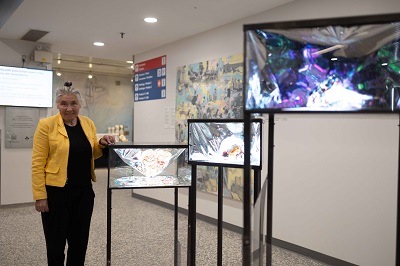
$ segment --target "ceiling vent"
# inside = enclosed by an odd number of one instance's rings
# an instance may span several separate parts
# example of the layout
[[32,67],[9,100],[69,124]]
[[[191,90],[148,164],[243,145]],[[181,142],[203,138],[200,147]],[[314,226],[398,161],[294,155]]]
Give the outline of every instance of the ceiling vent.
[[23,40],[29,41],[36,42],[44,36],[49,33],[48,31],[34,30],[30,30],[20,39]]

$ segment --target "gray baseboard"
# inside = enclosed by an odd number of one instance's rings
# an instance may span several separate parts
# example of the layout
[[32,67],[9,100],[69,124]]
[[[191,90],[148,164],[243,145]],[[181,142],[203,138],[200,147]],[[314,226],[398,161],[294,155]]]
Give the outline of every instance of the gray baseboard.
[[[358,265],[341,260],[337,258],[326,255],[294,244],[281,240],[272,237],[272,243],[273,245],[296,253],[301,255],[321,262],[329,265],[342,266],[356,266]],[[132,191],[132,197],[164,207],[171,210],[174,210],[174,205],[149,197],[137,194]],[[214,218],[197,213],[196,215],[196,219],[218,226],[218,220]],[[242,233],[242,228],[238,226],[229,223],[223,222],[223,228],[230,230],[237,233]],[[178,207],[178,212],[184,214],[188,215],[188,210],[180,207]]]

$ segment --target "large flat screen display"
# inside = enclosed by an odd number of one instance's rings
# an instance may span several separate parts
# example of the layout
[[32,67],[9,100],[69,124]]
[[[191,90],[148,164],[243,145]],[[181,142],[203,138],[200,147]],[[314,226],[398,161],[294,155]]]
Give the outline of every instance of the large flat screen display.
[[52,103],[53,71],[49,70],[33,69],[4,66],[0,66],[0,105],[7,106],[34,107],[52,107]]
[[284,22],[244,25],[245,45],[245,98],[244,102],[245,111],[265,113],[280,112],[400,112],[400,14],[389,14],[386,15]]

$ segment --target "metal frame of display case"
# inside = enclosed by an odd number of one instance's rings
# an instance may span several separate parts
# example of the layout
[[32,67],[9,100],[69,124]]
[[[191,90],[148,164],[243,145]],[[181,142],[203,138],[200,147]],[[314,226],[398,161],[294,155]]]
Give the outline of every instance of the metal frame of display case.
[[[218,183],[217,204],[218,208],[217,229],[217,265],[222,266],[222,262],[223,226],[223,168],[244,168],[244,165],[243,165],[215,162],[193,161],[188,158],[188,164],[192,164],[192,182],[197,180],[197,165],[206,166],[213,166],[218,168]],[[259,118],[253,118],[250,122],[257,122],[261,124],[260,129],[260,162],[259,166],[251,166],[249,162],[249,166],[254,172],[254,203],[261,189],[261,180],[262,158],[262,129],[263,119]],[[231,122],[240,123],[244,123],[244,119],[188,119],[188,131],[189,129],[189,123],[227,123]],[[195,226],[195,213],[194,211],[192,219],[194,222],[192,226]],[[191,190],[192,188],[196,194],[196,183],[193,184]],[[188,132],[188,138],[190,138],[190,132]],[[190,153],[190,142],[188,150]],[[196,258],[192,258],[194,263]],[[249,153],[249,161],[250,159],[250,151]]]
[[[113,149],[119,149],[130,148],[151,149],[174,148],[183,148],[187,150],[188,145],[182,144],[156,143],[152,144],[143,144],[128,142],[124,143],[118,143],[108,146],[108,176],[107,199],[107,265],[111,266],[111,228],[112,212],[111,214],[112,206],[112,190],[127,189],[146,189],[151,188],[151,189],[174,188],[174,265],[179,265],[178,242],[178,188],[188,188],[189,192],[189,205],[188,210],[189,214],[188,225],[188,247],[187,249],[188,265],[196,265],[191,260],[190,254],[195,254],[195,245],[192,243],[195,242],[195,226],[191,226],[194,220],[190,219],[191,213],[196,211],[191,208],[194,206],[193,201],[195,202],[195,196],[193,193],[193,179],[189,185],[174,186],[174,185],[163,186],[123,187],[110,187],[110,155]],[[192,237],[192,236],[194,236],[194,242]]]
[[[243,99],[244,113],[244,134],[244,174],[245,176],[243,210],[243,237],[242,241],[243,249],[243,253],[242,266],[251,265],[251,222],[250,183],[249,179],[250,175],[250,122],[252,118],[252,114],[259,113],[268,113],[269,117],[268,136],[268,155],[267,194],[267,225],[266,240],[267,244],[266,257],[266,266],[272,266],[272,232],[273,198],[273,174],[274,152],[274,125],[275,113],[345,113],[361,113],[366,114],[399,112],[399,110],[369,110],[347,111],[325,111],[321,110],[315,111],[289,110],[281,109],[258,109],[246,110],[246,92],[248,85],[244,80],[244,95]],[[248,66],[248,56],[246,34],[246,30],[261,30],[267,28],[274,29],[283,28],[285,29],[307,27],[318,27],[334,25],[350,26],[354,25],[384,23],[396,22],[400,21],[400,14],[384,14],[380,15],[372,15],[353,17],[316,19],[311,20],[253,24],[243,26],[244,36],[244,77],[247,78]],[[397,203],[396,244],[396,250],[395,259],[396,265],[400,265],[400,198],[399,194],[400,188],[400,159],[399,157],[398,170]],[[399,155],[400,153],[400,130],[399,132]],[[400,123],[400,114],[399,116],[399,125]]]

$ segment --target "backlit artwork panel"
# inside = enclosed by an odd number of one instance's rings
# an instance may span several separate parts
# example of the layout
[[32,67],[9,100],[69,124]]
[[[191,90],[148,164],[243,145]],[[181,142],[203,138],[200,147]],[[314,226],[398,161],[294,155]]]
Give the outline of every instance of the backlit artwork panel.
[[246,70],[245,109],[254,112],[400,112],[400,17],[392,16],[376,16],[355,18],[274,23],[245,26],[246,52]]

